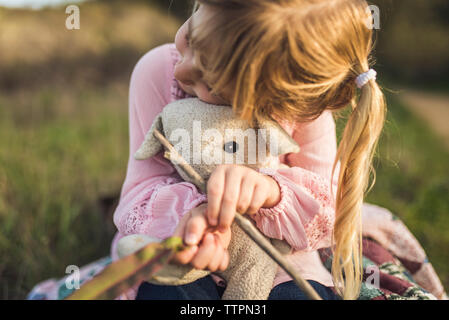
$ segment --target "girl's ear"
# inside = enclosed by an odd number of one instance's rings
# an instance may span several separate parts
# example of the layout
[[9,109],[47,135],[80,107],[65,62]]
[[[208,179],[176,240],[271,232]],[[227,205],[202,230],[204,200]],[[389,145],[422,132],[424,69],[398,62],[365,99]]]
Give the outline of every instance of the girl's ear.
[[266,129],[266,141],[265,141],[267,148],[271,155],[276,156],[289,153],[296,153],[300,151],[300,148],[296,141],[275,121],[265,121],[260,121],[258,124],[260,129]]
[[137,160],[142,160],[147,159],[157,154],[162,148],[162,146],[158,139],[153,135],[156,128],[158,130],[163,133],[162,114],[159,114],[153,123],[150,129],[147,133],[143,142],[137,151],[135,152],[134,157]]

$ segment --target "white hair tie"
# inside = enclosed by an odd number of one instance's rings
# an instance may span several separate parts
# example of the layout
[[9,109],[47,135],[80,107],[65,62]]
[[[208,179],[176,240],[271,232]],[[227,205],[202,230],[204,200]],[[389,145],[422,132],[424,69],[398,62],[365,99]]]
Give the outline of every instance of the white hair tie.
[[356,79],[356,83],[358,87],[358,88],[362,88],[365,85],[371,80],[376,80],[377,73],[374,69],[370,69],[370,70],[366,72],[359,75]]

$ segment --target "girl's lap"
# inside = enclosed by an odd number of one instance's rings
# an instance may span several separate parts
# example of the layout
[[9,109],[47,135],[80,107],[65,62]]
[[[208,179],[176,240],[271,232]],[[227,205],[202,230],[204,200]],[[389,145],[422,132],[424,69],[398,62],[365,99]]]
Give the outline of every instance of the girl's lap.
[[206,276],[206,277],[199,279],[192,283],[178,286],[160,285],[153,284],[146,282],[142,283],[139,288],[137,293],[136,300],[219,300],[224,291],[224,288],[217,286],[211,276]]
[[[139,288],[136,300],[220,300],[225,288],[217,286],[211,276],[207,276],[192,283],[179,286],[175,286],[157,285],[146,282],[142,283]],[[267,300],[309,300],[304,292],[299,289],[293,281],[289,281],[280,284],[273,288]],[[315,281],[309,280],[308,282],[324,300],[337,300],[338,298],[330,288],[326,287]]]
[[[306,294],[292,281],[288,281],[280,284],[276,286],[271,290],[268,300],[309,300]],[[312,280],[308,280],[308,283],[313,287],[320,297],[324,300],[339,300],[338,296],[332,291],[332,289]]]

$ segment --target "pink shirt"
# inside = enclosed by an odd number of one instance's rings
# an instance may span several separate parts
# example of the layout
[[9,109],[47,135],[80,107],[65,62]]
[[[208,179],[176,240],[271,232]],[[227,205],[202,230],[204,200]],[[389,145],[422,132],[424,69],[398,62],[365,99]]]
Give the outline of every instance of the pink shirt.
[[[114,222],[118,230],[113,242],[111,252],[113,259],[117,259],[116,244],[121,237],[132,234],[144,234],[163,239],[172,235],[181,217],[191,209],[206,201],[206,196],[200,193],[193,184],[182,181],[172,165],[161,154],[144,161],[135,160],[133,156],[143,140],[154,119],[167,104],[178,99],[189,97],[179,86],[174,76],[174,67],[180,56],[173,44],[166,44],[151,50],[140,59],[132,74],[129,92],[129,117],[130,153],[126,178],[123,185],[119,204],[114,214]],[[275,170],[265,169],[260,172],[270,175],[279,183],[281,190],[281,200],[275,207],[268,209],[261,209],[254,218],[257,226],[264,234],[272,238],[285,239],[295,251],[287,257],[305,279],[314,280],[328,286],[333,286],[331,275],[323,266],[316,250],[320,248],[330,246],[335,212],[330,190],[330,179],[333,162],[336,154],[336,140],[335,125],[331,112],[326,112],[316,120],[308,123],[279,123],[297,142],[302,150],[298,153],[281,156],[280,160],[292,168]],[[280,267],[273,286],[291,279]]]

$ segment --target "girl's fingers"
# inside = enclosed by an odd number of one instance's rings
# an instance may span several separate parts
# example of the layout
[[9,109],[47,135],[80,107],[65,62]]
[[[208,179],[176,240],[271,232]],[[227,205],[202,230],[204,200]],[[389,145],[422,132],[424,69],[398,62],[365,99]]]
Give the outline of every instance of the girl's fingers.
[[191,265],[197,269],[205,269],[209,264],[210,260],[214,253],[215,249],[215,242],[214,237],[211,233],[207,233],[204,237],[202,242],[195,256],[191,261]]
[[184,239],[185,231],[185,226],[188,220],[190,219],[191,215],[191,211],[190,211],[184,215],[179,222],[172,236],[176,236],[182,238],[180,239]]
[[250,204],[252,199],[255,186],[254,179],[244,178],[243,177],[240,189],[240,193],[236,208],[239,213],[244,214],[246,213]]
[[211,259],[208,265],[208,269],[212,272],[215,272],[219,267],[222,261],[224,252],[223,245],[222,247],[221,242],[218,237],[218,236],[214,234],[215,250]]
[[252,199],[247,211],[250,214],[256,214],[261,207],[262,207],[266,200],[267,196],[267,192],[266,188],[262,185],[258,184],[256,184],[253,194]]
[[218,269],[218,270],[223,271],[227,269],[229,262],[229,254],[227,250],[225,250],[223,256],[221,263]]
[[196,208],[192,210],[191,218],[188,220],[184,229],[184,242],[188,245],[197,245],[200,241],[204,233],[208,226],[204,212],[204,208]]
[[190,263],[193,258],[197,252],[198,250],[198,246],[195,245],[187,248],[184,250],[178,253],[176,253],[173,259],[176,262],[182,264],[186,264]]
[[207,186],[207,194],[208,200],[207,213],[208,221],[211,226],[216,226],[218,222],[218,217],[222,200],[224,186],[225,180],[225,172],[224,167],[217,167],[212,173],[208,181]]
[[225,184],[219,217],[219,230],[223,232],[230,227],[232,222],[235,215],[236,210],[237,202],[239,198],[242,176],[240,172],[235,170],[227,170],[225,178]]
[[220,242],[221,246],[225,249],[227,249],[230,243],[231,239],[231,232],[232,234],[231,228],[230,228],[223,232],[214,233]]

